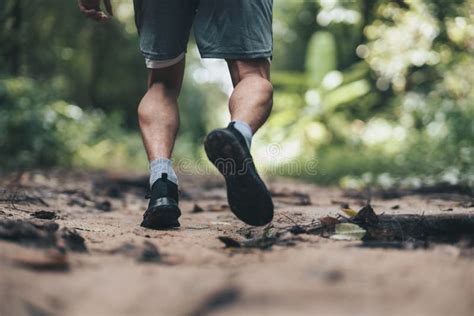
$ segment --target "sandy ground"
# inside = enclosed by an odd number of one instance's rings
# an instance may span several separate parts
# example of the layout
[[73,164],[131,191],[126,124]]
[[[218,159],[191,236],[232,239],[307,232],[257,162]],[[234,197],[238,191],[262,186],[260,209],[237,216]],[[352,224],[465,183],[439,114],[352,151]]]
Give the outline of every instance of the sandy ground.
[[[227,249],[217,237],[224,236],[243,239],[251,230],[233,216],[226,206],[225,191],[221,179],[212,177],[182,178],[181,228],[167,231],[148,230],[138,226],[147,203],[142,179],[114,174],[51,171],[40,173],[27,173],[13,181],[14,175],[4,176],[1,185],[4,198],[0,205],[0,219],[32,219],[32,212],[43,210],[56,212],[57,219],[35,221],[55,223],[74,230],[84,237],[87,253],[68,251],[62,262],[67,268],[56,271],[48,269],[39,270],[32,265],[19,264],[43,257],[51,261],[48,250],[22,246],[15,242],[0,239],[0,315],[305,315],[474,315],[474,264],[472,250],[453,245],[432,245],[427,248],[405,249],[363,248],[360,241],[337,241],[313,235],[302,234],[293,246],[274,245],[271,249]],[[340,190],[280,179],[268,181],[272,191],[290,193],[275,199],[276,211],[273,226],[278,227],[307,224],[320,217],[340,213],[339,202],[345,202],[358,209],[364,202],[356,196],[349,197]],[[474,214],[472,199],[461,195],[425,194],[421,195],[406,195],[392,199],[373,197],[372,204],[377,213],[423,214],[459,213]],[[312,203],[302,201],[296,192],[308,194]],[[153,252],[153,245],[159,250],[159,256]],[[195,212],[197,204],[204,212]],[[12,203],[12,191],[17,202]],[[147,257],[147,249],[153,254]]]

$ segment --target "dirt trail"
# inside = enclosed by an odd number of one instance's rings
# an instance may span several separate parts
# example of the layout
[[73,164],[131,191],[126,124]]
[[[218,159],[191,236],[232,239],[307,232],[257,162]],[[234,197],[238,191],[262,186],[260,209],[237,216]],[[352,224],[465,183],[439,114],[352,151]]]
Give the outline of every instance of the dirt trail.
[[[236,220],[226,204],[223,182],[217,177],[181,177],[182,215],[180,229],[164,231],[149,230],[138,226],[145,206],[146,178],[133,176],[53,170],[48,172],[26,173],[14,179],[16,175],[4,175],[0,184],[0,315],[286,315],[474,315],[474,249],[464,241],[448,244],[407,242],[367,243],[359,241],[338,241],[307,233],[280,235],[278,243],[261,248],[227,248],[218,237],[225,236],[238,243],[269,233],[270,229],[253,229]],[[299,182],[278,179],[269,181],[275,199],[276,213],[272,230],[311,226],[318,218],[340,214],[341,204],[348,204],[356,210],[365,204],[365,195],[355,192],[344,192],[336,188],[325,188]],[[384,192],[372,195],[372,205],[377,214],[464,214],[471,217],[474,213],[473,197],[454,193],[444,194],[437,193]]]

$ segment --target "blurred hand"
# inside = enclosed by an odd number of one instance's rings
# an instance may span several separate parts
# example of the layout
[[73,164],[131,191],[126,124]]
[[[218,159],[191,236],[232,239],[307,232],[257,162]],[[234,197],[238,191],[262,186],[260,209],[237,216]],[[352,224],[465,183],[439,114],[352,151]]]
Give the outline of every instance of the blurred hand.
[[102,0],[78,0],[79,8],[84,15],[97,21],[103,21],[107,20],[111,16],[113,16],[113,12],[111,2],[110,0],[103,0],[104,4],[106,10],[109,15],[108,15],[101,10],[101,4]]

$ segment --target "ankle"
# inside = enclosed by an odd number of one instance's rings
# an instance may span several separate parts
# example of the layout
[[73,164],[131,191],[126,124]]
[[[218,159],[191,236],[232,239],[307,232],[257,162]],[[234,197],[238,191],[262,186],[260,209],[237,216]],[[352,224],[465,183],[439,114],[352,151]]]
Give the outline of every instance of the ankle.
[[246,122],[242,121],[234,120],[230,123],[234,123],[233,126],[244,138],[247,145],[248,149],[250,149],[253,135],[253,133],[251,128]]
[[178,185],[178,181],[177,176],[172,166],[172,162],[170,159],[164,158],[157,158],[159,159],[152,160],[150,163],[150,186],[151,188],[156,181],[157,180],[162,177],[162,174],[166,174],[168,180]]

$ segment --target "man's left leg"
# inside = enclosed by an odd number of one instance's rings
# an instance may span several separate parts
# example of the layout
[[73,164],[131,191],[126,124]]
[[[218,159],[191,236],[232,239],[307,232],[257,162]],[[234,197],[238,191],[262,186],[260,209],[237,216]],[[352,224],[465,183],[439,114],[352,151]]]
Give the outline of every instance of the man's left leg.
[[[265,122],[270,114],[273,103],[273,87],[270,81],[270,62],[266,59],[233,60],[227,60],[228,65],[234,87],[234,90],[229,101],[229,109],[231,116],[231,120],[236,122],[237,127],[241,125],[240,122],[244,123],[249,126],[253,135]],[[244,137],[248,137],[244,131]]]
[[272,107],[272,86],[269,80],[269,60],[272,56],[272,26],[273,0],[260,0],[256,1],[240,0],[219,1],[211,0],[200,0],[194,27],[196,42],[203,58],[218,58],[227,60],[234,86],[234,90],[229,102],[232,121],[227,128],[212,131],[207,137],[204,144],[207,156],[223,175],[226,181],[228,201],[232,212],[240,219],[249,225],[260,226],[269,223],[273,217],[273,204],[271,196],[254,165],[250,150],[252,136],[267,119]]
[[232,121],[227,128],[212,131],[206,138],[205,143],[206,153],[211,161],[223,175],[226,181],[228,199],[230,207],[234,214],[245,223],[256,226],[261,226],[269,223],[273,217],[273,205],[271,196],[255,167],[250,151],[252,135],[261,127],[268,117],[271,111],[273,90],[269,78],[269,61],[265,59],[251,59],[247,60],[227,60],[234,86],[234,90],[229,101],[229,107]]

